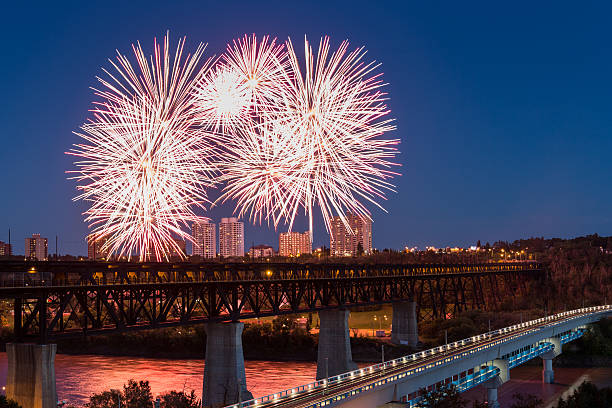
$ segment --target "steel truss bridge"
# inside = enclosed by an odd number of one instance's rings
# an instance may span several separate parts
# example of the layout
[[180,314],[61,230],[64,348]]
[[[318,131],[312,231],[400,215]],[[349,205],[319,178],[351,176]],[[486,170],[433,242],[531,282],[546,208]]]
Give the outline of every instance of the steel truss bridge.
[[69,262],[0,262],[0,299],[12,300],[14,304],[14,334],[18,340],[36,340],[43,343],[58,337],[227,321],[396,302],[404,300],[416,300],[421,318],[441,317],[471,309],[495,309],[504,297],[527,292],[526,281],[543,277],[543,266],[533,262],[496,263],[479,264],[379,265],[268,263],[200,264]]

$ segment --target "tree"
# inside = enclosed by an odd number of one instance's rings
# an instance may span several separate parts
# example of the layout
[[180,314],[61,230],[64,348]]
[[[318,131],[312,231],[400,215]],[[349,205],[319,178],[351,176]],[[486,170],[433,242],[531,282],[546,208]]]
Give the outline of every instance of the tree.
[[513,395],[514,401],[510,408],[536,408],[540,406],[544,402],[534,395],[530,394],[525,396],[521,394],[517,393]]
[[276,333],[280,333],[286,335],[292,332],[296,327],[296,322],[293,318],[286,316],[278,316],[273,319],[273,331]]
[[585,381],[576,389],[572,395],[568,396],[567,401],[560,397],[558,404],[558,408],[603,408],[612,406],[612,389],[610,387],[599,389],[592,383],[588,381]]
[[150,386],[148,381],[142,381],[138,382],[132,379],[131,378],[125,386],[124,384],[124,396],[126,403],[129,408],[151,408],[153,400],[153,395],[152,395]]
[[194,390],[193,390],[188,394],[183,391],[180,392],[172,391],[169,392],[160,396],[161,400],[161,408],[200,408],[201,404],[200,400],[197,399]]
[[423,399],[420,403],[419,406],[423,408],[462,408],[466,406],[466,401],[462,398],[454,384],[447,387],[440,387],[429,392],[422,388]]
[[22,408],[18,403],[11,399],[9,399],[4,395],[0,395],[0,408]]
[[363,246],[361,242],[359,242],[357,246],[357,256],[362,256],[364,253]]
[[125,405],[125,399],[123,394],[120,390],[112,389],[98,394],[94,394],[90,396],[90,401],[84,405],[88,408],[117,408],[119,405],[119,401],[121,401],[121,406]]

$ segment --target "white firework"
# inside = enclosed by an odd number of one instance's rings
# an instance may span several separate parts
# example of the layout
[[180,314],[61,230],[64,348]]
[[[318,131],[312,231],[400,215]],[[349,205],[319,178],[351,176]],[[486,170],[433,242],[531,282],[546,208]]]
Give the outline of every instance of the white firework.
[[179,42],[172,59],[167,35],[162,48],[156,41],[153,55],[149,60],[139,44],[133,47],[139,70],[135,70],[127,57],[118,53],[117,63],[111,62],[117,72],[113,75],[107,71],[110,79],[99,79],[104,89],[95,91],[103,100],[97,103],[92,120],[82,126],[82,132],[75,133],[87,141],[66,152],[82,159],[75,163],[78,169],[70,172],[79,183],[78,188],[82,192],[75,200],[82,199],[92,203],[85,215],[94,236],[107,238],[102,250],[129,258],[137,253],[141,261],[167,259],[170,253],[182,254],[176,239],[191,240],[190,235],[184,231],[190,222],[201,220],[194,212],[194,208],[202,208],[207,201],[205,190],[214,184],[216,165],[214,142],[211,135],[201,136],[197,127],[191,94],[194,82],[201,80],[210,65],[210,60],[203,65],[198,65],[206,46],[200,45],[192,56],[182,57],[185,38]]
[[265,37],[258,43],[255,35],[249,38],[245,35],[243,39],[234,41],[232,46],[228,45],[226,52],[221,58],[214,69],[198,84],[194,94],[199,109],[201,122],[204,127],[212,131],[226,135],[239,127],[249,128],[252,124],[257,122],[256,116],[262,109],[275,110],[276,102],[284,92],[283,71],[287,63],[284,45],[276,45],[276,38],[269,42],[269,37]]
[[385,192],[394,188],[387,180],[397,174],[391,170],[398,140],[379,138],[382,134],[395,129],[391,119],[381,119],[390,112],[385,105],[386,95],[379,89],[384,86],[380,74],[373,74],[379,64],[362,62],[365,53],[362,47],[347,54],[348,42],[343,42],[337,51],[330,55],[329,38],[323,38],[320,43],[316,59],[307,40],[305,40],[305,62],[302,68],[291,42],[287,42],[288,66],[279,61],[278,68],[281,87],[270,105],[260,105],[256,125],[248,127],[246,132],[239,132],[230,147],[235,158],[264,154],[259,160],[264,161],[266,153],[252,147],[252,141],[260,136],[249,133],[272,129],[283,129],[282,133],[272,132],[276,138],[274,143],[285,144],[291,141],[291,148],[282,147],[283,154],[291,156],[285,160],[291,164],[276,171],[276,179],[282,180],[275,189],[252,189],[244,180],[258,178],[269,181],[269,175],[256,166],[246,166],[236,160],[230,162],[225,166],[226,194],[238,200],[237,208],[240,213],[249,212],[256,218],[261,219],[261,213],[274,209],[279,215],[274,216],[275,225],[279,218],[285,217],[290,229],[299,210],[303,209],[308,217],[312,234],[313,207],[319,206],[329,232],[331,218],[337,213],[349,229],[345,213],[350,212],[369,219],[370,213],[365,204],[370,203],[382,208],[377,200],[384,199]]

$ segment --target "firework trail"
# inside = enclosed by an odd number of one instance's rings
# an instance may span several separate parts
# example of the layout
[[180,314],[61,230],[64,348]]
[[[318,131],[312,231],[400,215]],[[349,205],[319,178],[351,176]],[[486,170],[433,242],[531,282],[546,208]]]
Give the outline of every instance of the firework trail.
[[154,55],[148,59],[139,44],[133,48],[138,67],[133,67],[128,58],[118,52],[117,62],[110,61],[116,72],[105,71],[110,79],[98,78],[103,88],[94,92],[103,99],[92,110],[94,118],[82,126],[82,131],[77,133],[87,143],[77,144],[67,153],[82,158],[75,163],[79,170],[69,171],[78,182],[81,193],[75,200],[81,199],[92,203],[85,215],[94,236],[108,238],[102,250],[129,258],[136,252],[141,260],[165,260],[172,251],[181,254],[176,239],[192,239],[183,230],[189,222],[203,219],[194,215],[193,208],[202,207],[206,200],[205,190],[213,185],[215,168],[213,135],[201,135],[195,124],[195,114],[191,94],[194,84],[202,79],[211,65],[211,59],[199,66],[205,46],[201,44],[193,55],[188,55],[183,59],[184,38],[178,42],[175,54],[171,56],[168,35],[162,45],[154,42]]
[[[305,61],[303,70],[290,40],[286,43],[288,64],[278,59],[276,71],[280,87],[271,95],[272,104],[261,104],[257,113],[257,123],[232,135],[233,142],[229,144],[230,158],[224,165],[223,179],[227,184],[223,198],[237,200],[237,210],[240,214],[249,213],[252,219],[261,221],[263,214],[268,214],[275,226],[282,218],[288,223],[290,231],[298,211],[304,210],[309,219],[311,238],[312,232],[313,207],[319,206],[328,231],[333,214],[338,214],[349,229],[345,213],[350,212],[369,219],[370,214],[364,203],[368,202],[382,208],[376,199],[384,199],[385,192],[394,189],[388,180],[397,174],[389,169],[396,164],[391,161],[396,155],[398,140],[379,138],[382,134],[395,129],[391,119],[383,119],[389,112],[385,105],[386,95],[380,90],[384,85],[379,74],[374,73],[379,64],[362,62],[366,51],[360,48],[348,53],[348,42],[343,42],[331,56],[328,37],[321,40],[316,58],[309,43],[305,38]],[[273,160],[274,153],[282,158]]]

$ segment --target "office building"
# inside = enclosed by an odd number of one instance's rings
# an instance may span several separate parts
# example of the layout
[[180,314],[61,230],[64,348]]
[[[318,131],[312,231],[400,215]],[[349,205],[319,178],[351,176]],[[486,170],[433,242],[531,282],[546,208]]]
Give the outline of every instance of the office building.
[[272,246],[266,245],[255,245],[257,246],[252,246],[249,251],[248,254],[251,258],[268,258],[274,256],[274,249]]
[[332,256],[356,256],[362,254],[370,254],[372,251],[372,224],[371,220],[354,214],[346,214],[346,219],[349,227],[344,224],[339,216],[333,217],[331,221],[330,246],[330,251]]
[[224,257],[240,257],[244,256],[244,223],[239,221],[236,217],[231,217],[227,218],[222,218],[219,227],[219,254]]
[[303,232],[305,233],[291,232],[281,233],[279,237],[279,256],[299,256],[303,254],[310,254],[312,251],[312,245],[309,231]]
[[202,221],[192,223],[192,237],[193,241],[192,246],[192,255],[196,255],[205,258],[216,258],[216,225],[207,221]]
[[103,260],[108,259],[108,250],[104,247],[107,241],[107,237],[99,236],[94,235],[96,234],[91,234],[87,236],[88,254],[88,260]]
[[48,239],[40,236],[40,234],[33,234],[31,238],[25,238],[25,256],[27,259],[40,260],[47,260],[48,256]]

